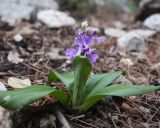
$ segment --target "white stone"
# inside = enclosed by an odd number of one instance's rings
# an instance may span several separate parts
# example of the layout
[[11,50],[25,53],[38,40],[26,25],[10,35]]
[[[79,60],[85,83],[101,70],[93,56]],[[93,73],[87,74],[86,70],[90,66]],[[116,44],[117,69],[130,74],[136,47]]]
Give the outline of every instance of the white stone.
[[123,35],[127,33],[123,30],[114,28],[106,28],[105,30],[105,34],[109,36],[118,38],[123,36]]
[[36,10],[51,9],[56,10],[58,9],[58,5],[56,1],[54,0],[0,0],[0,15],[2,18],[4,20],[11,24],[15,24],[20,21],[22,20],[20,19],[27,19],[27,20],[31,18],[31,14]]
[[37,19],[46,25],[50,28],[58,28],[64,26],[71,26],[75,24],[75,20],[71,17],[66,14],[66,13],[60,11],[46,10],[42,10],[44,11],[40,11],[37,15]]
[[154,35],[155,33],[156,35],[156,31],[144,29],[133,29],[135,30],[131,30],[130,33],[135,33],[141,37],[145,39],[146,39]]
[[150,16],[145,20],[143,24],[145,24],[143,25],[151,29],[158,31],[160,31],[160,13],[156,14],[154,14]]
[[23,59],[21,58],[19,58],[19,54],[18,53],[14,51],[10,51],[7,57],[8,61],[9,61],[13,63],[18,64],[19,62],[23,62]]
[[120,64],[121,63],[128,66],[132,66],[134,64],[130,58],[123,58],[120,60]]
[[9,77],[8,80],[8,85],[12,87],[13,88],[24,88],[30,86],[31,86],[31,83],[30,79],[26,78],[27,79],[21,79],[14,77]]
[[14,37],[14,41],[19,42],[21,42],[23,39],[22,35],[18,34],[17,33]]
[[118,46],[120,48],[124,50],[125,51],[131,51],[144,52],[148,51],[148,49],[146,45],[145,46],[145,42],[144,38],[143,38],[135,33],[128,33],[126,34],[117,40]]
[[119,21],[114,21],[116,22],[113,22],[114,27],[118,29],[122,29],[126,28],[126,24],[123,23]]

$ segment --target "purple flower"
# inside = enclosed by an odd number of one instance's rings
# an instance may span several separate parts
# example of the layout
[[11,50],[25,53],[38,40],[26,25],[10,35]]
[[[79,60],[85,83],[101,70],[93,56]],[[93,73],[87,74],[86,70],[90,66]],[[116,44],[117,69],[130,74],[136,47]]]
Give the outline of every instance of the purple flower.
[[76,55],[78,51],[76,48],[70,48],[66,50],[66,56],[71,60],[73,60]]
[[89,34],[86,34],[86,31],[84,31],[80,29],[76,29],[76,35],[75,40],[76,48],[70,48],[66,50],[66,55],[71,61],[73,60],[75,56],[80,55],[82,55],[89,58],[90,62],[90,63],[94,63],[99,57],[98,54],[95,53],[95,51],[96,49],[91,48],[94,43],[96,42],[100,43],[104,41],[105,39],[105,37],[104,36],[100,37],[96,37],[96,33],[95,31]]

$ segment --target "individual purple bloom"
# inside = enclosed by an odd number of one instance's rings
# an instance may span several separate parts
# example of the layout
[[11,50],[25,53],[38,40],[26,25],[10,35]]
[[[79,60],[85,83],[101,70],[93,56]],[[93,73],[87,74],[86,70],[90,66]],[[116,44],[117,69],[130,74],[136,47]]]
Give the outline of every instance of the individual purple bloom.
[[89,48],[85,50],[85,52],[84,56],[88,57],[90,61],[90,63],[92,63],[97,62],[95,61],[99,58],[98,54],[96,54],[93,52],[97,49],[89,49]]
[[80,36],[75,37],[75,41],[76,45],[80,46],[84,46],[86,43],[86,41],[83,35],[78,35]]
[[76,48],[68,48],[66,51],[66,56],[71,60],[73,60],[78,51]]
[[97,62],[95,61],[99,58],[98,54],[94,54],[92,53],[86,56],[89,58],[91,64],[92,63]]
[[105,38],[104,36],[100,37],[96,37],[96,31],[94,31],[89,35],[86,34],[86,33],[79,29],[77,29],[76,32],[75,43],[79,46],[85,45],[89,45],[89,46],[93,44],[95,43],[93,42],[98,42],[99,43],[104,42]]
[[98,54],[95,54],[95,50],[97,50],[90,47],[96,42],[100,43],[104,41],[105,39],[105,37],[104,36],[100,37],[96,37],[96,32],[94,31],[90,34],[86,34],[86,31],[84,31],[80,29],[76,29],[76,35],[75,40],[76,48],[70,48],[66,50],[66,55],[71,61],[73,60],[75,56],[80,55],[82,55],[88,57],[90,61],[90,63],[94,63],[99,57]]

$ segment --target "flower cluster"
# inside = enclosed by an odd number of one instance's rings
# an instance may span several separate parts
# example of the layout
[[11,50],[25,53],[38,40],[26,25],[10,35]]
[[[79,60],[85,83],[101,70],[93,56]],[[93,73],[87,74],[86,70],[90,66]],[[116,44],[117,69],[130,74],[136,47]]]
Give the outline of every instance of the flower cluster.
[[82,28],[86,28],[84,29],[76,29],[76,34],[75,41],[76,47],[74,48],[70,48],[66,50],[66,55],[71,61],[73,60],[75,56],[81,55],[89,58],[90,62],[90,63],[94,63],[99,57],[98,54],[95,53],[96,48],[95,50],[95,48],[90,48],[93,46],[94,42],[96,42],[100,43],[104,41],[105,39],[105,37],[104,36],[100,37],[96,37],[96,31],[94,31],[89,34],[87,34],[86,27],[86,26]]

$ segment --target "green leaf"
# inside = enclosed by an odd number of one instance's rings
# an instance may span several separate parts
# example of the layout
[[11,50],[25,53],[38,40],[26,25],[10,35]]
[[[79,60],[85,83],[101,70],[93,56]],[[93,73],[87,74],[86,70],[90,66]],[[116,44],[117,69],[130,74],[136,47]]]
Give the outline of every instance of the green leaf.
[[108,95],[115,96],[134,96],[146,94],[151,92],[160,91],[160,86],[143,85],[129,85],[117,84],[113,84],[115,85],[108,86],[106,87],[100,91],[96,93],[96,94],[89,98],[84,102],[83,103],[81,107],[80,108],[81,111],[85,111],[89,109],[89,108],[93,106],[93,104],[94,104],[103,98]]
[[141,95],[156,91],[160,91],[160,86],[143,85],[130,85],[118,84],[114,84],[112,85],[107,87],[100,92],[98,92],[102,95],[106,95],[104,94],[115,96],[134,96]]
[[[107,74],[109,73],[104,73],[102,74],[97,74],[89,77],[86,83],[85,88],[85,92],[83,96],[82,94],[82,99],[84,100],[87,96],[87,94],[88,96],[91,91],[95,86],[98,82],[100,82],[101,79]],[[82,100],[82,102],[83,102],[83,101]]]
[[70,72],[61,74],[55,71],[50,71],[48,75],[48,79],[49,83],[56,82],[59,80],[61,80],[67,88],[69,91],[70,89],[70,88],[74,81],[74,72]]
[[55,71],[50,71],[48,74],[48,79],[49,83],[55,82],[59,81],[59,79],[57,75],[56,76]]
[[79,108],[80,112],[85,112],[86,111],[96,103],[100,100],[106,96],[107,95],[103,96],[105,95],[96,95],[94,96],[93,96],[88,99],[84,102],[83,103]]
[[102,89],[110,84],[119,77],[122,73],[122,71],[114,71],[116,72],[111,72],[102,74],[98,74],[90,77],[87,81],[85,88],[86,89],[85,93],[86,95],[85,94],[86,99],[85,97],[84,101],[86,100],[99,91],[102,90]]
[[45,96],[49,94],[51,94],[55,96],[62,104],[66,104],[67,100],[68,100],[68,96],[64,91],[55,89],[51,87],[43,85],[33,85],[31,86],[26,88],[14,90],[6,91],[0,91],[0,105],[6,108],[13,110],[19,109],[26,105],[28,105],[39,99],[40,99]]
[[82,96],[83,96],[85,92],[84,87],[89,75],[90,75],[90,74],[92,67],[90,63],[88,58],[81,56],[76,56],[74,59],[74,63],[73,61],[74,67],[74,75],[75,77],[73,90],[72,103],[73,107],[77,106],[78,103],[79,105],[82,100]]

